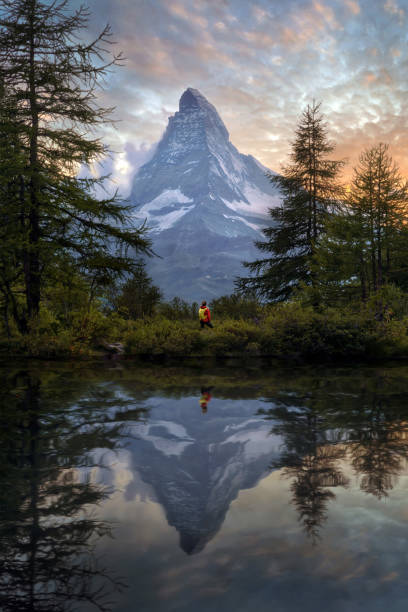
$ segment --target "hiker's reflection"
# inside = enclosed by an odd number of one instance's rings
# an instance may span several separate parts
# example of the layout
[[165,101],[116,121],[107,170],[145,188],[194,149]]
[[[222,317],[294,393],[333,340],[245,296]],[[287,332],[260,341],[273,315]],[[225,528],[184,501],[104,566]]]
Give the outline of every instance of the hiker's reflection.
[[207,412],[207,406],[212,397],[211,392],[213,388],[214,387],[202,387],[201,390],[201,396],[199,401],[201,408],[201,410],[203,414]]

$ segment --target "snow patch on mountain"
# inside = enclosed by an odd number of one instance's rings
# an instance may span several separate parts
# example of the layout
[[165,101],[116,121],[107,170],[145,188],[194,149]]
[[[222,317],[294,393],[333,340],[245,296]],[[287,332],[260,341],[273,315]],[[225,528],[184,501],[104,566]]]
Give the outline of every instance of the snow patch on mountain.
[[223,217],[227,219],[231,219],[243,223],[249,227],[260,233],[261,233],[261,228],[260,226],[253,223],[251,223],[244,218],[239,216],[234,216],[223,214]]
[[167,189],[158,196],[152,200],[143,205],[139,211],[139,213],[142,217],[143,214],[148,215],[153,211],[158,211],[166,206],[173,205],[181,203],[192,203],[193,200],[184,195],[180,189]]
[[158,233],[170,228],[174,225],[190,210],[190,206],[178,208],[180,204],[193,203],[193,200],[184,195],[180,189],[167,189],[155,198],[142,206],[139,212],[140,216],[143,216],[147,224],[153,233]]
[[254,214],[258,214],[265,216],[268,212],[269,208],[273,208],[279,205],[281,201],[281,196],[277,195],[274,197],[262,191],[257,187],[248,183],[243,186],[242,190],[246,199],[247,199],[250,204],[251,210]]
[[178,220],[182,218],[190,209],[189,207],[185,207],[168,213],[164,215],[157,221],[153,221],[151,227],[152,233],[159,233],[174,226]]

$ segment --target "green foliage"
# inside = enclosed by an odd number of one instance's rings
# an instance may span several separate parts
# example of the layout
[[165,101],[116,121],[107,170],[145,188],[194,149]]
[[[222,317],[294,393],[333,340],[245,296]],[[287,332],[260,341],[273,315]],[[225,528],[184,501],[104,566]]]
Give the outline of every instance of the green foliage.
[[147,274],[145,269],[146,265],[142,259],[138,259],[135,264],[134,272],[121,286],[112,288],[109,297],[114,310],[120,315],[126,319],[138,319],[146,317],[151,317],[155,312],[157,306],[161,298],[161,293],[159,288],[153,285],[152,280]]
[[[326,223],[326,236],[320,241],[315,256],[315,278],[325,304],[332,304],[358,297],[364,302],[371,296],[381,292],[383,286],[390,283],[405,287],[408,272],[407,259],[407,236],[408,190],[388,152],[388,146],[381,143],[366,150],[361,154],[359,166],[355,168],[353,181],[345,205]],[[377,311],[375,316],[383,316],[382,311]],[[376,304],[381,305],[381,299],[376,298]]]
[[73,330],[63,329],[54,314],[44,307],[40,311],[37,316],[30,320],[28,332],[20,336],[20,348],[25,354],[35,357],[56,357],[81,354],[86,352],[81,346],[75,343]]
[[260,329],[254,322],[242,320],[231,319],[219,321],[213,330],[203,332],[205,347],[204,351],[210,354],[220,355],[233,353],[237,354],[248,351],[248,345],[252,344],[249,350],[253,352],[255,347],[253,345],[258,343],[261,334]]
[[328,309],[324,314],[318,313],[310,306],[305,308],[299,303],[292,303],[283,305],[272,310],[265,320],[265,325],[267,329],[262,345],[263,352],[278,356],[290,358],[296,357],[304,359],[326,359],[351,358],[365,355],[368,344],[371,340],[375,325],[374,321],[358,316],[346,315],[333,309]]
[[245,296],[235,293],[231,295],[225,295],[215,299],[210,304],[211,311],[216,316],[220,318],[242,319],[249,319],[256,320],[261,316],[262,308],[256,297]]
[[181,321],[186,320],[198,320],[198,305],[195,301],[191,305],[186,301],[178,297],[174,297],[170,302],[160,302],[158,309],[158,313],[162,316],[171,320],[177,320]]
[[354,303],[361,301],[376,319],[388,318],[390,309],[394,312],[405,310],[395,303],[403,298],[401,293],[398,298],[393,298],[394,306],[390,307],[387,303],[389,298],[391,283],[405,288],[408,269],[406,262],[407,255],[406,239],[407,189],[388,153],[388,147],[381,143],[363,152],[360,158],[360,164],[356,169],[347,204],[331,218],[326,227],[327,235],[321,240],[315,256],[316,289],[323,305]]
[[131,330],[124,335],[125,350],[127,354],[140,355],[158,355],[162,354],[171,355],[188,355],[195,352],[199,353],[203,345],[202,338],[198,329],[192,329],[176,321],[171,321],[157,316],[156,318],[144,320],[143,324]]
[[399,170],[389,153],[389,147],[382,142],[361,153],[359,166],[354,170],[354,177],[349,198],[349,205],[353,215],[358,221],[360,227],[361,257],[365,264],[365,275],[361,275],[361,282],[366,284],[368,293],[376,292],[389,281],[394,267],[395,242],[401,230],[406,236],[405,226],[407,221],[408,205],[408,191],[406,182],[402,180]]
[[62,325],[69,327],[77,317],[77,313],[81,311],[86,311],[92,303],[92,298],[91,289],[86,279],[73,270],[68,267],[68,274],[55,274],[55,278],[50,277],[44,290],[43,302],[49,310],[53,312]]
[[96,308],[92,306],[85,309],[77,309],[71,313],[68,325],[45,306],[42,306],[38,315],[30,319],[28,331],[21,335],[16,329],[11,340],[0,339],[0,346],[7,350],[17,354],[21,353],[28,356],[45,358],[52,357],[60,358],[75,357],[90,357],[98,347],[101,341],[114,341],[123,336],[128,329],[126,321],[114,313],[106,315]]
[[379,320],[389,321],[392,319],[397,319],[401,320],[408,315],[408,294],[404,292],[401,288],[391,284],[387,284],[382,286],[375,294],[371,295],[364,306],[364,309],[368,315]]
[[22,335],[15,329],[11,341],[0,337],[0,345],[16,354],[23,354],[38,357],[90,357],[100,353],[106,343],[117,342],[124,344],[125,354],[145,357],[154,356],[235,356],[239,357],[264,356],[298,362],[321,362],[352,359],[365,360],[377,360],[394,357],[408,357],[408,296],[395,286],[385,286],[381,292],[383,319],[376,319],[374,315],[378,310],[378,304],[370,300],[361,308],[356,308],[356,304],[343,308],[327,308],[318,312],[312,304],[306,305],[303,295],[296,301],[259,307],[259,318],[222,318],[217,316],[214,320],[214,328],[201,330],[197,320],[179,320],[157,316],[136,320],[126,320],[117,313],[106,313],[97,305],[75,310],[70,317],[68,324],[44,305],[38,316],[30,320],[28,333]]
[[393,320],[386,322],[375,321],[369,312],[354,313],[331,309],[319,314],[311,307],[303,307],[299,301],[265,308],[262,322],[257,323],[247,320],[226,319],[218,320],[215,329],[199,331],[190,326],[156,317],[145,321],[140,326],[130,329],[125,335],[125,352],[130,355],[231,356],[267,356],[279,359],[301,361],[329,361],[349,359],[377,359],[408,355],[407,318],[401,321]]

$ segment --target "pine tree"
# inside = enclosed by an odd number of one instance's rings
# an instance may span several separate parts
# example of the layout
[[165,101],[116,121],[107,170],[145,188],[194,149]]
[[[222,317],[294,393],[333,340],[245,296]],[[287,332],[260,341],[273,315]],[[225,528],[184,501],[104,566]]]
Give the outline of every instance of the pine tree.
[[113,296],[112,300],[114,308],[123,316],[132,319],[136,319],[151,316],[162,297],[160,290],[152,282],[146,271],[146,263],[140,258],[136,263],[136,268],[133,274],[117,290],[117,294]]
[[408,188],[390,154],[388,145],[381,143],[363,151],[359,159],[359,165],[354,168],[354,176],[343,211],[333,218],[327,228],[327,236],[321,244],[316,259],[320,268],[320,280],[337,288],[338,296],[353,292],[358,286],[362,301],[366,301],[372,295],[380,295],[385,285],[392,283],[405,289],[407,287],[408,267],[406,263],[408,254],[408,232],[407,228],[408,210]]
[[238,290],[243,292],[254,291],[260,296],[273,301],[287,300],[301,284],[311,285],[315,282],[312,263],[319,240],[323,232],[328,214],[336,205],[342,192],[338,179],[339,171],[345,162],[328,160],[327,155],[333,151],[334,145],[328,140],[327,131],[320,109],[320,104],[313,103],[306,108],[297,127],[290,157],[290,163],[284,166],[280,175],[270,175],[270,180],[280,188],[283,198],[281,206],[270,210],[272,225],[262,230],[267,240],[254,243],[262,252],[270,255],[266,258],[244,263],[255,276],[239,279],[237,283]]
[[[87,273],[91,281],[110,282],[112,277],[133,270],[133,251],[149,253],[149,241],[143,236],[144,228],[135,228],[131,223],[128,207],[121,203],[117,195],[99,201],[94,195],[94,188],[103,179],[79,178],[78,171],[82,165],[89,165],[107,154],[107,148],[94,133],[95,128],[106,122],[112,109],[101,108],[97,102],[97,86],[111,66],[120,64],[122,56],[111,54],[110,29],[107,25],[94,41],[82,42],[89,16],[87,10],[82,7],[72,14],[68,12],[66,0],[48,3],[38,0],[0,0],[0,79],[7,93],[8,103],[13,107],[14,117],[11,123],[19,144],[19,153],[24,159],[23,169],[14,167],[12,178],[19,186],[18,220],[21,249],[18,262],[22,269],[26,307],[23,315],[18,315],[20,328],[25,328],[27,320],[38,313],[43,288],[50,265],[55,270],[60,258],[76,269]],[[2,127],[4,136],[9,129],[10,121]]]

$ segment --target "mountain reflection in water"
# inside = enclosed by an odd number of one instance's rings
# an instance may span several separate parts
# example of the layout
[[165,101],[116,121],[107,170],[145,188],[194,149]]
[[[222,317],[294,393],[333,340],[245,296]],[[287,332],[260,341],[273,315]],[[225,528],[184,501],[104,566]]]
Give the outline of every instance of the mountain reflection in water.
[[[344,532],[335,506],[359,495],[359,506],[367,505],[366,521],[373,521],[373,507],[398,489],[400,475],[406,475],[408,451],[408,369],[329,372],[254,372],[238,376],[231,370],[213,372],[207,377],[195,370],[123,367],[120,371],[81,369],[70,372],[63,368],[7,371],[0,397],[0,609],[5,612],[28,612],[108,610],[160,609],[201,610],[209,609],[250,610],[233,595],[256,589],[266,593],[282,573],[288,576],[287,564],[299,565],[312,554],[333,555],[331,520]],[[201,568],[199,593],[187,589],[188,572]],[[269,568],[262,584],[250,572],[264,556]],[[289,584],[277,600],[282,609],[295,610]],[[268,597],[259,602],[259,610],[268,610],[270,602]],[[285,550],[293,546],[297,552],[290,563]],[[399,571],[393,566],[388,575],[395,581]],[[358,512],[347,519],[359,524]],[[174,554],[184,576],[175,570]],[[233,526],[234,543],[227,538]],[[179,550],[172,538],[177,531]],[[280,533],[268,544],[275,529]],[[312,571],[297,568],[298,575]]]
[[[174,526],[180,534],[180,546],[188,554],[199,553],[220,529],[232,500],[236,498],[240,491],[254,487],[260,479],[268,473],[271,459],[278,456],[280,439],[270,433],[269,423],[255,416],[259,403],[255,400],[224,401],[220,409],[214,404],[212,412],[201,418],[196,409],[197,398],[192,396],[177,398],[151,398],[150,403],[152,409],[148,423],[135,425],[132,431],[135,439],[128,446],[130,471],[141,475],[143,482],[151,486],[157,500],[164,508],[169,525]],[[127,499],[133,499],[129,485]]]

